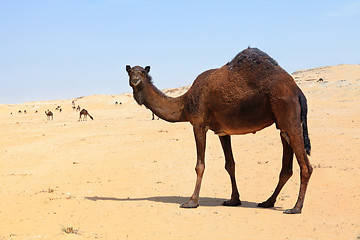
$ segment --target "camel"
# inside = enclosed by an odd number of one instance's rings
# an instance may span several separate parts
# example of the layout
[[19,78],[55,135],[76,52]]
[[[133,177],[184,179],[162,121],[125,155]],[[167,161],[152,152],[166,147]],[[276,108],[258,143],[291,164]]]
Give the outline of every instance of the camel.
[[53,120],[53,113],[48,109],[49,110],[45,111],[46,117],[47,115],[47,120]]
[[144,105],[165,121],[172,122],[190,122],[193,127],[197,153],[197,160],[195,169],[197,177],[194,192],[188,201],[179,206],[185,208],[195,208],[199,206],[199,194],[205,167],[206,134],[209,129],[219,136],[225,157],[225,168],[230,176],[232,191],[230,200],[223,202],[224,206],[236,206],[241,205],[240,197],[235,178],[235,164],[231,144],[231,135],[240,135],[257,132],[275,123],[276,128],[280,130],[280,136],[283,148],[282,167],[277,185],[273,193],[266,201],[259,203],[258,207],[269,208],[274,207],[278,194],[293,173],[293,157],[295,153],[300,169],[300,188],[297,200],[293,208],[285,210],[285,214],[300,214],[302,210],[306,191],[313,169],[308,158],[311,148],[307,125],[307,101],[303,93],[289,74],[279,66],[277,62],[265,53],[256,48],[248,48],[236,55],[233,60],[221,67],[203,72],[197,77],[187,92],[180,96],[174,98],[167,96],[155,87],[149,74],[150,66],[143,68],[139,66],[132,67],[126,66],[129,77],[129,83],[133,90],[133,97],[139,105]]
[[[93,120],[93,117],[89,114],[87,110],[83,109],[80,111],[80,116],[78,121],[81,121],[82,118],[83,121],[87,120],[87,116],[88,116],[92,119],[90,120]],[[82,117],[83,115],[83,119]]]

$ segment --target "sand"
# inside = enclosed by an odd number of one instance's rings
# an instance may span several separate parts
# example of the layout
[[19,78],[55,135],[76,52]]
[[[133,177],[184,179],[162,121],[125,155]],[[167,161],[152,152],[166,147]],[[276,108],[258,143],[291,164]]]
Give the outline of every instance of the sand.
[[[195,168],[196,156],[192,128],[189,123],[170,123],[160,120],[151,121],[151,112],[145,108],[137,105],[130,94],[89,96],[75,99],[76,104],[88,110],[95,120],[78,122],[79,113],[70,108],[73,99],[0,106],[0,239],[208,239],[360,239],[360,233],[360,163],[360,65],[339,65],[295,72],[293,76],[307,97],[309,109],[308,121],[312,150],[310,160],[314,167],[313,175],[310,181],[302,215],[283,215],[283,210],[294,206],[299,190],[299,166],[294,162],[294,174],[280,194],[274,209],[257,209],[256,204],[267,199],[275,188],[280,170],[282,149],[278,131],[274,125],[257,133],[232,137],[238,185],[243,205],[238,207],[225,207],[220,204],[231,195],[230,179],[224,168],[224,158],[217,136],[209,131],[206,154],[206,168],[200,195],[200,207],[196,209],[183,209],[178,206],[192,194],[195,183]],[[44,113],[48,109],[54,112],[54,120],[48,122]],[[187,90],[183,88],[165,91],[171,95],[180,94]],[[54,108],[59,105],[64,109],[61,113]],[[17,113],[26,109],[27,113]],[[123,104],[115,105],[116,100]],[[320,77],[323,81],[317,82]]]

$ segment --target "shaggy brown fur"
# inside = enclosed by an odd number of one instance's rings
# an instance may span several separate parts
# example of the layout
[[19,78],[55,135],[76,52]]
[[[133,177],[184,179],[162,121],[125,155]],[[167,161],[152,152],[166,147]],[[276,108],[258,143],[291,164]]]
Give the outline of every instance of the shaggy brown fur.
[[[87,122],[87,117],[88,115],[91,119],[92,121],[93,119],[93,117],[89,114],[87,110],[83,109],[80,111],[80,113],[79,120],[77,121],[81,121],[81,120],[85,121],[86,120]],[[82,117],[83,115],[83,119]]]
[[280,173],[278,185],[270,198],[257,206],[268,208],[273,207],[280,191],[293,172],[293,158],[294,152],[300,167],[301,184],[297,202],[293,208],[285,211],[285,213],[301,213],[307,187],[312,171],[312,167],[307,156],[310,152],[310,142],[307,127],[307,107],[306,98],[291,76],[278,65],[276,61],[271,58],[265,53],[255,48],[248,48],[239,53],[233,60],[220,68],[206,71],[198,76],[191,87],[184,95],[174,98],[166,96],[153,85],[149,75],[150,67],[143,68],[139,66],[132,67],[126,66],[130,85],[133,89],[133,95],[138,104],[143,104],[161,118],[170,122],[183,122],[188,121],[192,124],[195,137],[197,152],[197,161],[196,168],[197,178],[194,192],[188,202],[182,204],[181,207],[190,208],[199,207],[199,193],[202,179],[205,168],[205,155],[206,133],[209,129],[215,132],[219,137],[224,153],[226,162],[225,167],[230,176],[232,188],[231,200],[224,202],[224,205],[231,206],[241,205],[235,178],[235,165],[231,147],[230,136],[257,132],[275,123],[280,132],[283,148],[282,169]]

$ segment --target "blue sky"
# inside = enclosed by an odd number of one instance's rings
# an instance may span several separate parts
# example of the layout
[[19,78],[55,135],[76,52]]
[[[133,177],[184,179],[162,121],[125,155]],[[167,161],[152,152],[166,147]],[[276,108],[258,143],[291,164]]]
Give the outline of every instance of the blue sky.
[[302,69],[341,64],[360,64],[360,1],[330,1],[258,1],[211,1],[171,1],[105,0],[101,1],[49,0],[44,1],[0,0],[0,78],[1,84],[0,103],[18,103],[44,100],[67,99],[96,94],[119,94],[131,91],[125,69],[126,65],[152,66],[150,72],[157,87],[161,89],[190,85],[198,74],[208,69],[220,67],[229,61],[239,52],[248,46],[257,47],[272,56],[289,73]]

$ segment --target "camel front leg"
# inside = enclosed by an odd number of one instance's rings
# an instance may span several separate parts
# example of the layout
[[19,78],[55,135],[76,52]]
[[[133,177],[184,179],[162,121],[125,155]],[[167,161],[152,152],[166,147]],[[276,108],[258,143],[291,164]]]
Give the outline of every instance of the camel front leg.
[[196,126],[193,127],[194,132],[196,145],[197,153],[197,163],[195,169],[197,176],[195,188],[194,192],[190,199],[186,203],[182,203],[180,207],[185,208],[197,208],[199,205],[199,194],[201,186],[202,179],[205,168],[205,158],[206,136],[206,132],[204,127]]

